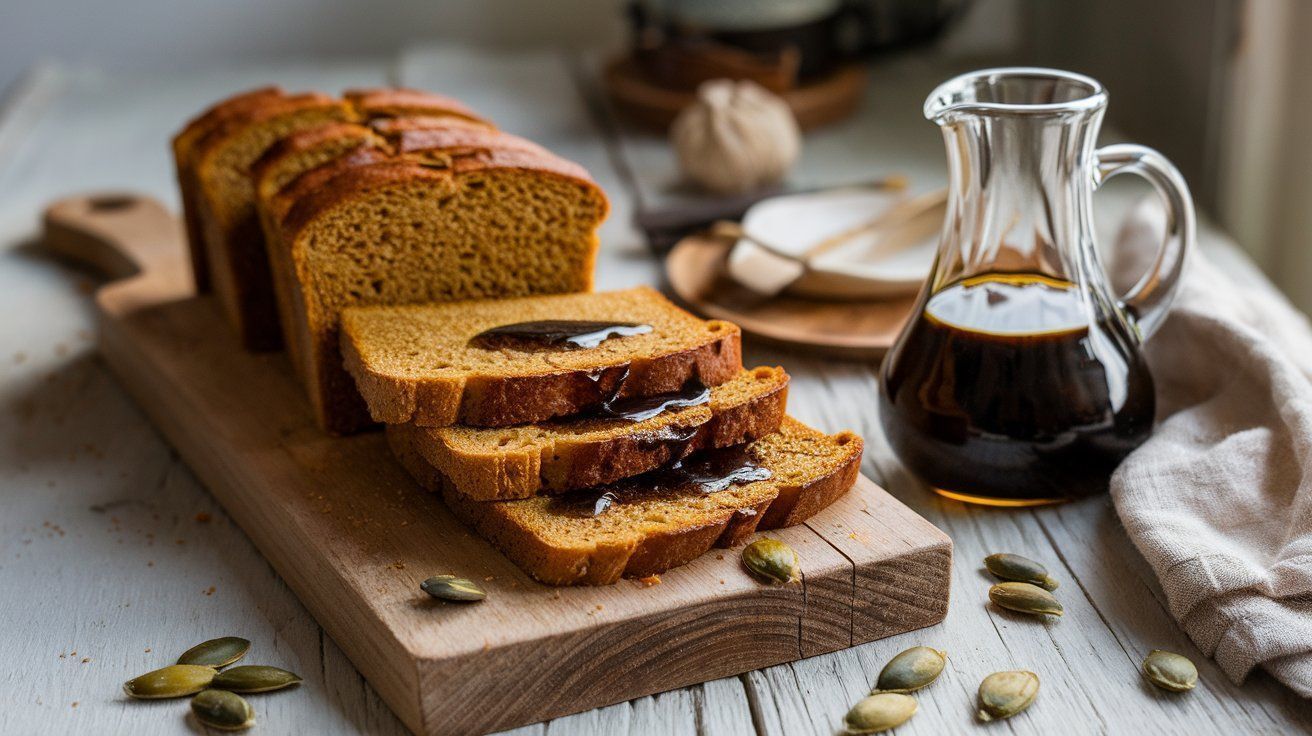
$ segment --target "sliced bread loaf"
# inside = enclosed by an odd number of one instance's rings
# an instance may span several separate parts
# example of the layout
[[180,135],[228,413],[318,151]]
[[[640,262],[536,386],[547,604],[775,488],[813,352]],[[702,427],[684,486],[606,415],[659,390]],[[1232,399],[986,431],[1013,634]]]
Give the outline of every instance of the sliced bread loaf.
[[[306,173],[286,188],[293,191],[313,179],[292,201],[282,224],[278,256],[287,258],[290,281],[278,285],[293,301],[291,334],[304,343],[295,350],[305,358],[298,367],[322,426],[332,433],[350,433],[369,425],[369,415],[343,367],[338,341],[339,312],[354,305],[398,305],[585,291],[591,288],[598,227],[609,209],[604,194],[580,167],[507,135],[465,130],[494,143],[423,150],[357,166],[339,161]],[[555,414],[515,416],[502,423],[527,423]],[[378,416],[399,417],[399,411]]]
[[739,452],[770,477],[711,491],[698,484],[671,487],[662,483],[660,470],[616,484],[562,495],[493,502],[475,501],[450,489],[433,467],[400,441],[403,435],[388,435],[398,459],[424,486],[441,487],[448,507],[531,576],[550,585],[602,585],[616,582],[621,577],[643,577],[689,562],[715,546],[727,547],[742,543],[752,532],[798,524],[831,504],[856,482],[863,446],[862,439],[846,431],[828,436],[788,417],[778,431],[739,449],[711,450],[695,456],[706,466],[723,465],[713,454]]
[[[389,424],[507,426],[575,415],[595,407],[607,399],[646,396],[675,391],[693,377],[712,387],[732,379],[741,369],[740,329],[728,322],[699,320],[668,301],[652,288],[640,287],[621,291],[393,307],[351,307],[342,313],[341,350],[345,365],[375,420]],[[539,349],[535,346],[487,345],[473,339],[484,331],[508,325],[555,320],[585,320],[607,325],[629,323],[651,328],[639,334],[606,339],[587,349]]]
[[[225,310],[251,349],[272,349],[278,342],[276,311],[261,229],[255,207],[255,184],[248,173],[273,143],[296,132],[341,122],[368,122],[408,115],[425,115],[448,120],[453,125],[492,127],[461,104],[447,97],[406,89],[370,89],[347,92],[342,101],[318,94],[288,96],[278,93],[247,102],[234,114],[232,104],[220,123],[214,125],[195,143],[185,165],[198,183],[203,205],[202,212],[212,223],[201,226],[204,253]],[[297,174],[284,167],[273,167],[270,187],[282,186]],[[329,160],[324,156],[308,165]]]
[[[473,500],[503,500],[558,493],[605,484],[652,470],[702,449],[727,447],[754,440],[777,431],[785,413],[788,377],[782,368],[760,367],[742,372],[732,380],[708,390],[698,384],[694,390],[670,395],[686,402],[698,389],[705,403],[668,409],[650,417],[612,418],[595,416],[497,429],[477,428],[460,425],[428,429],[410,424],[388,426],[388,432],[404,435],[393,440],[407,447],[450,481],[453,490]],[[640,402],[656,412],[660,399]]]

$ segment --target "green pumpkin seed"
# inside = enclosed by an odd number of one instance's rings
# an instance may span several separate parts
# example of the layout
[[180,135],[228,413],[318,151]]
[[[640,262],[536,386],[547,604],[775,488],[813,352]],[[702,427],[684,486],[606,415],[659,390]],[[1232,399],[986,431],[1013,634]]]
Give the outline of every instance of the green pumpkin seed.
[[178,659],[177,664],[200,665],[221,668],[229,665],[241,659],[248,651],[251,643],[245,639],[237,637],[222,637],[203,642],[184,652]]
[[775,539],[763,538],[748,545],[742,552],[742,563],[750,572],[762,580],[771,583],[784,584],[800,579],[800,563],[797,553],[789,546]]
[[946,653],[921,645],[904,651],[892,658],[881,671],[872,694],[881,692],[902,693],[912,692],[931,684],[942,672],[946,663]]
[[215,669],[207,666],[178,664],[169,666],[143,674],[124,683],[124,692],[131,697],[141,699],[153,699],[183,697],[197,693],[207,688],[217,673]]
[[241,693],[261,693],[280,689],[300,683],[302,679],[299,675],[276,667],[257,665],[247,665],[232,668],[218,674],[213,680],[210,687],[217,689]]
[[996,577],[1006,581],[1025,582],[1033,584],[1050,591],[1056,590],[1060,584],[1049,575],[1045,567],[1039,563],[1019,555],[1007,553],[999,553],[985,557],[984,564],[988,571]]
[[485,592],[470,580],[449,575],[439,575],[428,578],[420,584],[421,589],[432,597],[442,600],[460,602],[474,602],[483,600],[487,597]]
[[1063,616],[1063,607],[1051,593],[1030,583],[1016,582],[1004,582],[992,586],[989,591],[989,597],[997,606],[1026,614]]
[[1026,671],[1005,671],[991,674],[983,680],[979,688],[979,710],[976,716],[982,721],[989,721],[1011,717],[1029,707],[1037,696],[1039,689],[1039,678],[1035,673]]
[[223,730],[234,731],[248,728],[254,724],[254,711],[247,701],[234,693],[222,690],[208,689],[196,695],[191,702],[191,709],[197,720],[205,726]]
[[1195,664],[1185,656],[1162,650],[1152,650],[1143,662],[1142,668],[1144,676],[1155,686],[1173,692],[1184,692],[1192,689],[1196,686],[1198,674]]
[[848,734],[869,734],[896,728],[910,719],[916,712],[918,705],[914,697],[898,693],[877,693],[861,699],[846,715],[843,721]]

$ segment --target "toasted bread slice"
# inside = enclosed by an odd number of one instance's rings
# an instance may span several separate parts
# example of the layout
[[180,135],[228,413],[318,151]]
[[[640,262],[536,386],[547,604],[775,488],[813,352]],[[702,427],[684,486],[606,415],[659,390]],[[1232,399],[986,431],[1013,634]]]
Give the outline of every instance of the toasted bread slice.
[[[713,387],[731,379],[741,371],[740,329],[728,322],[698,320],[646,286],[630,290],[389,307],[350,307],[342,311],[341,346],[344,362],[375,421],[433,427],[460,424],[487,427],[511,426],[583,413],[609,398],[648,396],[676,391],[694,376]],[[541,320],[585,320],[650,325],[648,333],[607,339],[592,348],[532,350],[480,347],[471,340],[481,332],[495,327]]]
[[[425,486],[440,488],[450,509],[534,578],[550,585],[611,584],[623,577],[643,577],[687,563],[716,546],[727,547],[740,543],[755,531],[795,525],[830,505],[856,482],[863,446],[861,438],[846,431],[829,436],[786,417],[779,431],[743,447],[745,453],[772,476],[709,493],[698,486],[641,490],[641,483],[661,470],[615,484],[561,495],[497,502],[474,501],[450,488],[432,466],[400,443],[393,443],[394,452],[405,467]],[[609,488],[617,498],[609,505],[599,502]],[[735,451],[711,450],[694,457]]]
[[426,428],[409,424],[388,426],[388,432],[400,435],[391,441],[402,444],[448,478],[456,491],[473,500],[507,500],[588,488],[644,473],[703,449],[728,447],[757,439],[777,431],[785,413],[788,376],[782,368],[760,367],[740,373],[735,379],[707,391],[706,403],[666,410],[654,416],[636,421],[625,418],[579,418],[497,429],[462,426]]

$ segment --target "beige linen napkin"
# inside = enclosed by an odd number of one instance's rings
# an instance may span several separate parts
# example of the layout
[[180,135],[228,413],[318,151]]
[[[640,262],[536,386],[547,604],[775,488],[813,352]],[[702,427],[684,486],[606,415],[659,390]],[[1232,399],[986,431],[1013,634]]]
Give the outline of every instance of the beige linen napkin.
[[[1199,253],[1195,253],[1169,317],[1145,347],[1156,384],[1158,425],[1152,437],[1123,463],[1110,481],[1114,503],[1129,535],[1155,571],[1167,595],[1171,611],[1190,636],[1237,684],[1259,665],[1304,697],[1312,697],[1312,333],[1306,319],[1278,294],[1239,287]],[[1154,254],[1162,233],[1162,209],[1153,202],[1139,205],[1127,219],[1117,243],[1114,274],[1134,271],[1143,254]]]

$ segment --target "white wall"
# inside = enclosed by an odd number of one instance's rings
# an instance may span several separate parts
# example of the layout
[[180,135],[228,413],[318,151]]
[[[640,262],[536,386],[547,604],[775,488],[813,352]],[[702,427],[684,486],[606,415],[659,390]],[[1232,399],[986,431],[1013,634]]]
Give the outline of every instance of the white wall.
[[6,88],[36,61],[43,59],[94,63],[128,71],[134,68],[255,62],[281,56],[387,54],[408,43],[452,38],[473,42],[521,45],[548,43],[584,44],[616,41],[622,35],[621,0],[0,0],[0,91]]

